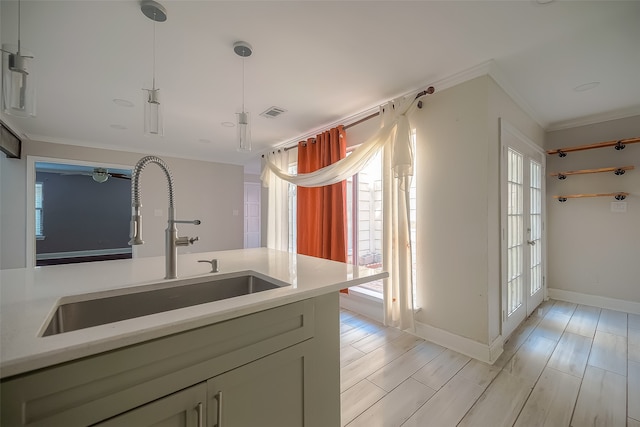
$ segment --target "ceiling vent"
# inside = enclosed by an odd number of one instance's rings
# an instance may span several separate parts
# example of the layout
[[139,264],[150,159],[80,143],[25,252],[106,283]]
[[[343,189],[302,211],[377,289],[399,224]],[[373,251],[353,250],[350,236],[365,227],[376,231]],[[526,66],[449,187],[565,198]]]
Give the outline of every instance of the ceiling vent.
[[268,118],[275,118],[287,111],[287,110],[277,107],[274,106],[259,114],[262,116]]

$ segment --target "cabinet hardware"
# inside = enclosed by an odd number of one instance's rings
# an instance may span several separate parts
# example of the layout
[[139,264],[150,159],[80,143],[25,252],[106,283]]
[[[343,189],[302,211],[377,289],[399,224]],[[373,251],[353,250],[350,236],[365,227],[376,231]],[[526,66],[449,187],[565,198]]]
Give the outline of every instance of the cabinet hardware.
[[196,409],[197,411],[197,415],[198,427],[205,427],[204,418],[203,403],[201,402],[199,402]]
[[216,399],[217,403],[217,410],[216,423],[215,427],[223,427],[222,424],[222,404],[223,406],[222,399],[222,391],[220,391],[213,397]]

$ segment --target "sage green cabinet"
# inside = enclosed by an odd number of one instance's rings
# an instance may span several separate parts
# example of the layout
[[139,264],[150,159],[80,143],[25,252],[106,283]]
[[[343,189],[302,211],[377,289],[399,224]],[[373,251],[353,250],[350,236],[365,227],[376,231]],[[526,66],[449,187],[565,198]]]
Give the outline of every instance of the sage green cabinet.
[[103,422],[97,424],[96,427],[122,427],[126,426],[147,427],[205,427],[205,408],[207,393],[206,383],[201,383],[152,402]]
[[208,409],[208,425],[222,427],[258,426],[263,427],[304,426],[309,424],[305,422],[305,381],[309,377],[305,370],[305,365],[311,356],[308,351],[313,347],[307,343],[302,343],[256,361],[216,377],[207,381]]
[[208,426],[213,426],[221,417],[222,427],[269,426],[284,426],[327,427],[340,425],[339,318],[338,294],[332,293],[292,303],[148,341],[43,369],[3,379],[0,383],[0,424],[4,427],[25,426],[66,427],[95,425],[106,426],[197,426],[199,419]]

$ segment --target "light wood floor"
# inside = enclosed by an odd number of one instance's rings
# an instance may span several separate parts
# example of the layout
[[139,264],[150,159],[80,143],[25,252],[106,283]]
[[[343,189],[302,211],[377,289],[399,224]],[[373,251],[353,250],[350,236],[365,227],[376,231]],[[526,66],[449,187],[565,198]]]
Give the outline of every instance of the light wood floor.
[[345,310],[341,311],[341,384],[342,426],[354,427],[403,426],[471,426],[476,427],[527,426],[627,426],[640,427],[640,316],[626,313],[557,301],[547,301],[520,326],[505,345],[504,352],[493,366],[477,361],[451,350],[375,322]]

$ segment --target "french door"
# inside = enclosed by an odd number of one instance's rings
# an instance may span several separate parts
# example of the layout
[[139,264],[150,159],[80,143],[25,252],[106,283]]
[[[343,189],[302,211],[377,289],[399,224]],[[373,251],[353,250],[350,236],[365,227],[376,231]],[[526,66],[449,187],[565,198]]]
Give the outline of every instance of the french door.
[[501,161],[502,225],[502,335],[506,338],[542,302],[544,295],[544,274],[545,270],[544,249],[544,209],[545,191],[544,180],[545,158],[542,150],[530,142],[513,127],[501,120],[501,133],[502,157]]

